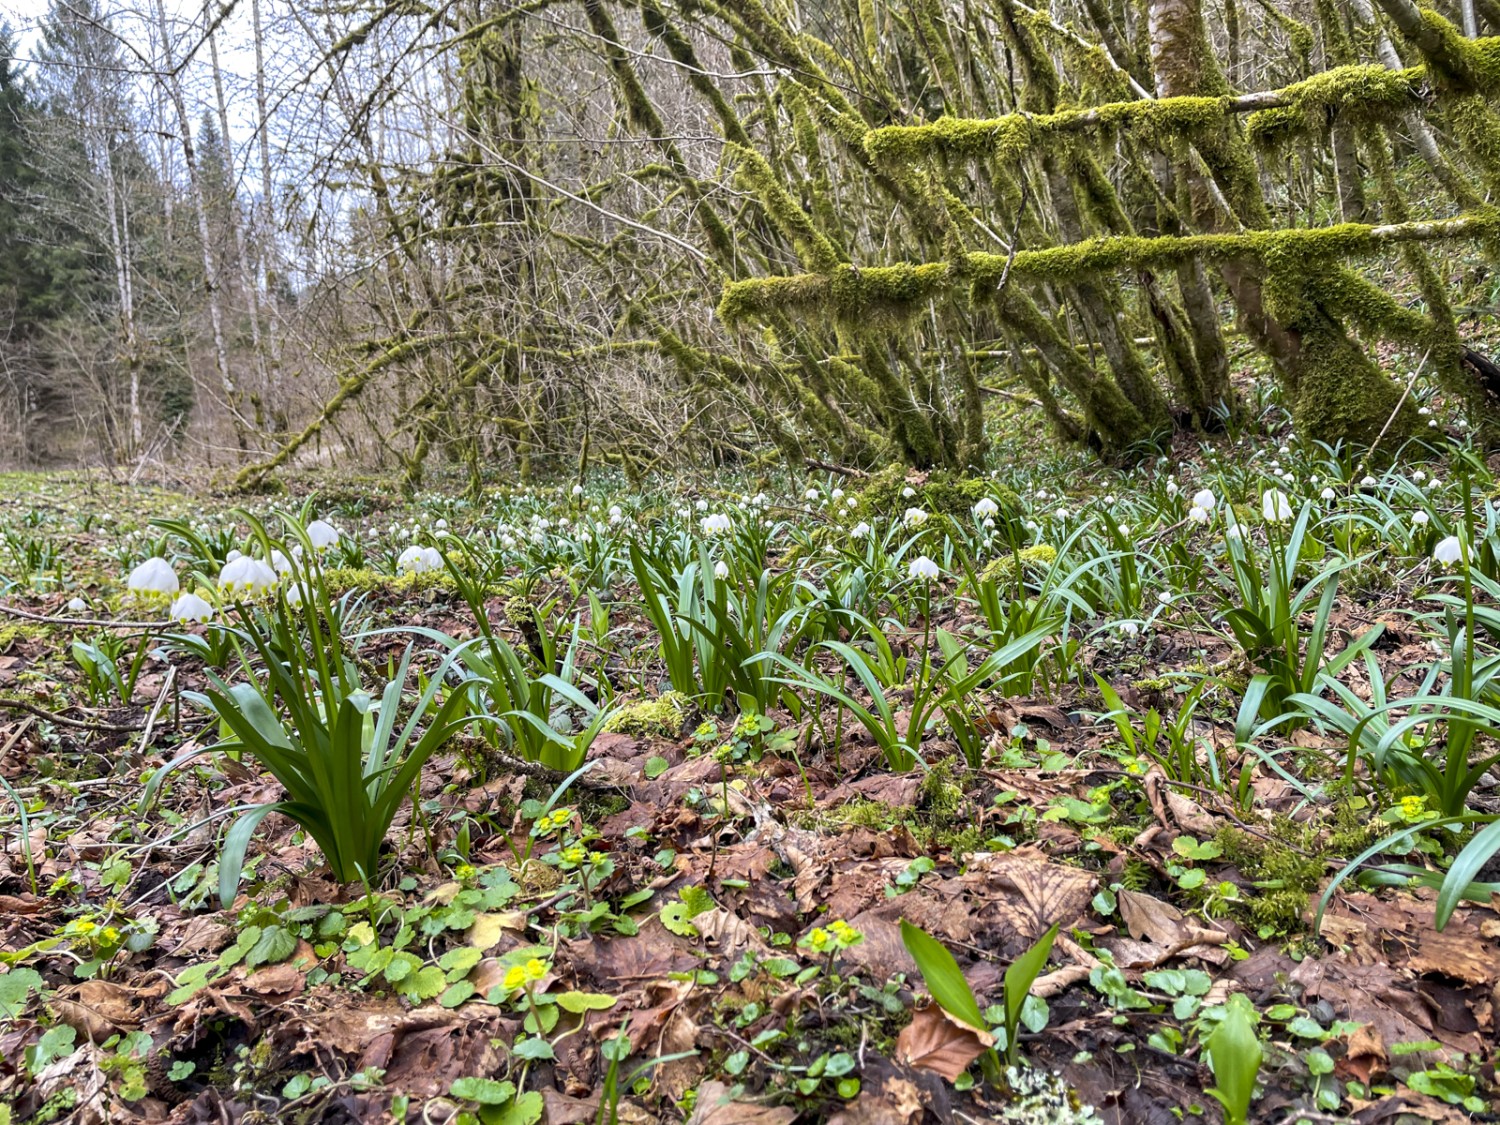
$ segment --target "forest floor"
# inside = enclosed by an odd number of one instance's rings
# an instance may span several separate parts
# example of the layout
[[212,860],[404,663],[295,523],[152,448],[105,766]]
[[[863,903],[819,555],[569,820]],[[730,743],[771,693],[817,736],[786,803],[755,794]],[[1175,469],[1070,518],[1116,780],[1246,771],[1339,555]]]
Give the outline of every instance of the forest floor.
[[[1267,731],[1242,701],[1260,668],[1223,611],[1237,592],[1220,516],[1201,528],[1183,505],[1201,485],[1256,521],[1278,443],[1271,438],[1127,475],[1053,458],[1008,483],[1057,560],[1094,559],[1057,600],[1045,556],[1014,560],[1011,615],[1050,606],[1066,618],[1002,685],[984,679],[912,737],[912,710],[928,703],[922,651],[994,633],[971,576],[932,538],[895,557],[891,601],[876,592],[892,673],[879,679],[891,721],[884,741],[830,694],[773,694],[761,712],[705,709],[675,697],[622,547],[604,578],[553,544],[560,512],[609,530],[614,503],[634,528],[658,519],[696,530],[703,500],[744,513],[743,493],[770,491],[768,574],[799,573],[819,592],[846,589],[816,568],[822,552],[850,546],[839,477],[753,482],[673,482],[645,495],[591,481],[583,499],[555,489],[466,501],[434,492],[405,503],[388,486],[325,482],[314,509],[362,547],[329,576],[361,595],[357,667],[378,692],[414,641],[424,674],[435,666],[419,628],[473,638],[476,618],[446,573],[395,575],[408,542],[532,531],[483,602],[492,626],[525,654],[550,619],[576,642],[575,680],[614,710],[579,774],[521,760],[520,745],[469,727],[440,747],[420,775],[420,800],[396,812],[375,886],[337,885],[316,842],[277,813],[256,828],[231,907],[218,900],[224,813],[282,798],[282,786],[247,756],[207,753],[147,794],[155,770],[227,733],[191,696],[237,666],[205,641],[217,626],[113,627],[167,616],[128,597],[124,575],[151,554],[212,583],[225,546],[248,547],[231,501],[68,474],[7,476],[0,483],[0,603],[0,684],[0,1122],[690,1122],[694,1125],[917,1125],[924,1121],[1216,1122],[1235,1098],[1232,1051],[1260,1056],[1251,1121],[1384,1123],[1494,1119],[1500,915],[1482,882],[1435,928],[1436,887],[1466,834],[1446,828],[1412,774],[1373,765],[1333,723],[1288,722]],[[1340,674],[1363,702],[1439,690],[1452,668],[1424,677],[1443,651],[1434,543],[1469,502],[1413,484],[1409,465],[1381,476],[1383,515],[1342,532],[1319,507],[1313,538],[1350,564],[1326,610],[1315,595],[1294,610],[1304,640],[1323,613],[1329,654],[1365,643]],[[793,655],[879,719],[869,680],[834,673],[840,640],[882,658],[875,640],[837,625]],[[1006,970],[1056,924],[1049,960],[1019,994],[1014,1067],[992,1048],[1005,1021]],[[957,959],[985,1026],[961,1019],[936,961],[919,973],[909,927],[921,928]],[[1206,1051],[1234,996],[1249,999],[1253,1040]],[[1323,453],[1278,453],[1315,506]],[[913,599],[907,565],[918,549],[938,560],[942,575]],[[1111,526],[1146,563],[1132,590],[1105,533]],[[151,519],[188,519],[210,548],[206,559]],[[1410,829],[1326,895],[1330,882],[1382,836]],[[1497,806],[1488,773],[1465,799],[1477,817]],[[882,513],[895,530],[925,491]],[[919,748],[921,763],[893,763],[892,746]],[[1094,518],[1102,548],[1074,532]]]

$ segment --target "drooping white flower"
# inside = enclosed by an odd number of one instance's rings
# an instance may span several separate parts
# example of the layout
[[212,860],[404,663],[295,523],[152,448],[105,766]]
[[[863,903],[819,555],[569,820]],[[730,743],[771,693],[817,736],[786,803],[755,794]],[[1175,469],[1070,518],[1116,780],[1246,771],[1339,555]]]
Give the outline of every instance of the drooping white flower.
[[805,493],[805,499],[809,501],[814,501],[818,500],[821,494],[817,488],[808,488]]
[[1175,497],[1179,490],[1179,486],[1175,480],[1169,480],[1166,487],[1166,492],[1169,497]]
[[617,523],[621,521],[623,517],[622,509],[617,505],[613,505],[608,511],[608,516],[610,523]]
[[1459,538],[1455,535],[1449,535],[1440,541],[1433,550],[1433,560],[1445,567],[1450,567],[1459,563],[1462,557],[1462,547]]
[[699,522],[703,534],[711,536],[731,531],[732,523],[728,514],[714,513],[704,518]]
[[1195,505],[1191,505],[1187,512],[1186,518],[1191,522],[1201,524],[1207,524],[1211,518],[1209,510]]
[[571,493],[574,497],[578,497],[582,495],[584,490],[580,484],[575,484],[572,488]]
[[169,619],[179,622],[206,622],[213,617],[215,610],[209,602],[195,593],[184,592],[174,602],[169,612]]
[[1055,513],[1055,518],[1062,522],[1066,522],[1070,517],[1070,511],[1065,507],[1059,507]]
[[145,601],[163,601],[171,599],[179,590],[179,583],[174,570],[164,558],[153,557],[147,559],[132,570],[127,579],[127,589],[132,596]]
[[340,532],[326,521],[319,519],[309,524],[306,529],[308,538],[314,550],[321,552],[337,545],[340,538]]
[[1376,479],[1372,476],[1367,475],[1361,479],[1361,487],[1374,487],[1377,483]]
[[276,585],[278,575],[266,562],[249,556],[241,555],[224,564],[217,582],[218,590],[232,597],[254,597],[264,594]]
[[85,611],[87,608],[87,603],[80,597],[74,597],[67,602],[66,607],[68,611],[76,613]]
[[1271,489],[1263,492],[1262,501],[1262,508],[1263,518],[1269,522],[1282,522],[1291,518],[1293,513],[1286,494],[1278,489]]
[[698,499],[695,504],[696,511],[702,512],[707,511],[709,505],[706,499]]
[[843,489],[839,488],[834,488],[830,493],[830,498],[835,502],[843,499],[845,494]]
[[448,520],[439,518],[434,525],[435,529],[440,532],[448,530]]
[[423,547],[414,545],[403,551],[397,560],[397,570],[414,574],[442,569],[443,563],[441,554],[434,547]]
[[1212,512],[1216,506],[1217,501],[1214,493],[1208,489],[1203,489],[1194,494],[1191,502],[1192,506]]
[[849,509],[853,509],[857,507],[857,499],[853,496],[848,496],[845,500],[845,506]]
[[1336,491],[1330,487],[1326,487],[1320,491],[1320,497],[1326,501],[1333,501],[1336,497]]
[[998,504],[991,497],[983,497],[973,505],[973,512],[975,516],[983,519],[995,516],[999,510]]
[[1426,480],[1426,473],[1420,469],[1415,471],[1411,475],[1412,482],[1419,484]]
[[719,560],[715,565],[713,569],[714,576],[720,580],[728,579],[729,569],[727,562],[723,560]]
[[1423,527],[1428,524],[1430,518],[1426,512],[1419,510],[1413,514],[1411,518],[1414,525],[1418,527]]
[[941,573],[937,564],[927,556],[923,555],[913,560],[909,565],[909,577],[914,580],[935,581]]
[[903,488],[901,495],[903,499],[909,499],[915,496],[915,490],[909,486]]
[[925,523],[929,517],[927,512],[920,508],[907,508],[903,515],[903,524],[908,528],[914,528],[919,527]]
[[871,533],[871,527],[867,522],[861,521],[850,530],[850,537],[854,539],[862,539],[868,537]]

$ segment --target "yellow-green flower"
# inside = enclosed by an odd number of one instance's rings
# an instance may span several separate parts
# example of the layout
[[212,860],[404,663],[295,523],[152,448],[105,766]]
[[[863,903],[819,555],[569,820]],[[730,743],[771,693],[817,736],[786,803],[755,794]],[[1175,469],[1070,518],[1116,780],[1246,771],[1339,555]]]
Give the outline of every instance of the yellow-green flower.
[[528,982],[527,968],[517,965],[507,970],[502,981],[503,987],[509,991],[517,991],[523,989]]
[[533,981],[538,981],[545,977],[549,969],[548,963],[533,957],[526,962],[523,970],[528,980]]
[[833,936],[825,928],[817,927],[804,937],[801,943],[815,952],[820,953],[826,952],[834,943]]

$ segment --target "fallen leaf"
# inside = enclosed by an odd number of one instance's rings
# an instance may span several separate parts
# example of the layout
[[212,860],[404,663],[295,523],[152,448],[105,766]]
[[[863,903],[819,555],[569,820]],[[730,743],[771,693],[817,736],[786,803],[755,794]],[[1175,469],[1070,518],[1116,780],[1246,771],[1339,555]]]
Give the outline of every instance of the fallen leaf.
[[797,1116],[797,1111],[788,1107],[764,1105],[752,1102],[731,1100],[729,1087],[715,1081],[705,1081],[699,1087],[694,1112],[685,1125],[789,1125]]
[[483,951],[487,952],[499,944],[507,930],[519,933],[524,932],[527,924],[527,915],[522,912],[497,912],[478,914],[467,932],[466,939],[468,944]]
[[98,1043],[113,1035],[139,1026],[139,1015],[131,990],[114,982],[90,979],[53,999],[52,1006],[58,1019],[74,1028],[82,1038]]
[[915,1067],[932,1071],[951,1081],[956,1080],[972,1062],[994,1044],[993,1035],[957,1020],[936,1004],[916,1011],[911,1023],[898,1034],[896,1058]]

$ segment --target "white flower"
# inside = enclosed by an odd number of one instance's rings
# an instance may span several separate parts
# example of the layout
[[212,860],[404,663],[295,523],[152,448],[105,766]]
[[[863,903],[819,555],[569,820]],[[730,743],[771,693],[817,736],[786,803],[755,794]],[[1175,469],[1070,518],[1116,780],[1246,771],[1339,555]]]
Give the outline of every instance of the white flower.
[[706,499],[698,499],[695,504],[696,511],[702,512],[707,511],[709,505]]
[[677,510],[677,517],[685,520],[691,517],[691,509],[684,507]]
[[982,519],[992,517],[998,513],[999,509],[998,504],[992,499],[988,497],[983,497],[972,506],[974,515]]
[[1411,474],[1412,482],[1420,484],[1427,478],[1425,472],[1421,470],[1417,470]]
[[443,567],[443,557],[434,547],[420,547],[415,545],[406,549],[397,559],[397,569],[412,574],[438,570]]
[[608,512],[608,518],[611,523],[619,523],[623,517],[622,509],[617,505],[611,506]]
[[719,560],[715,565],[713,569],[714,576],[720,580],[728,579],[729,571],[728,563],[723,560]]
[[285,554],[279,550],[273,548],[271,555],[271,567],[278,575],[288,573],[292,568],[292,564]]
[[231,596],[257,596],[271,590],[277,582],[277,575],[268,564],[261,560],[242,555],[226,563],[219,575],[217,584],[220,591]]
[[75,613],[87,610],[87,603],[80,597],[73,597],[66,605],[67,610]]
[[340,534],[338,530],[326,521],[320,519],[314,521],[307,526],[306,530],[309,541],[315,550],[322,551],[335,546],[339,542]]
[[934,561],[924,555],[917,558],[909,564],[909,577],[914,580],[934,581],[940,576],[940,569]]
[[1201,524],[1207,524],[1211,517],[1208,509],[1200,507],[1195,504],[1189,507],[1186,518],[1191,522]]
[[820,493],[817,488],[808,488],[805,493],[805,499],[809,501],[814,501],[819,499]]
[[1035,498],[1039,501],[1046,501],[1049,497],[1049,493],[1044,489],[1038,489],[1035,494]]
[[1175,497],[1179,490],[1179,486],[1175,480],[1169,480],[1166,487],[1166,492],[1169,497]]
[[1137,636],[1139,631],[1137,623],[1130,621],[1125,621],[1118,625],[1119,632],[1123,635],[1129,637],[1133,637]]
[[1433,550],[1433,559],[1442,566],[1453,566],[1459,563],[1462,557],[1462,549],[1460,541],[1456,535],[1450,535],[1439,542]]
[[843,499],[845,494],[843,489],[839,488],[834,488],[830,494],[830,498],[835,501]]
[[982,526],[986,529],[993,529],[995,526],[995,520],[991,517],[987,517],[982,521]]
[[1059,507],[1055,513],[1055,517],[1060,521],[1065,522],[1071,517],[1068,509],[1064,507]]
[[372,540],[376,539],[378,535],[377,529],[373,528],[367,529],[366,535],[367,539]]
[[703,518],[700,522],[702,533],[710,536],[730,531],[732,524],[729,516],[722,513],[716,513]]
[[1417,413],[1421,416],[1427,416],[1431,414],[1430,408],[1423,406],[1418,409]]
[[582,495],[584,490],[580,484],[575,484],[572,488],[571,492],[572,496],[577,497]]
[[1119,527],[1120,534],[1127,537],[1130,533],[1130,525],[1126,524],[1120,524]]
[[1411,518],[1413,524],[1419,527],[1427,526],[1430,516],[1424,511],[1416,511]]
[[929,517],[927,512],[923,508],[907,508],[903,515],[903,522],[906,527],[911,528],[919,527],[925,523]]
[[162,601],[171,599],[179,590],[179,583],[174,570],[164,558],[153,557],[146,560],[131,571],[127,579],[127,588],[132,595],[145,601]]
[[1169,605],[1172,601],[1172,594],[1167,591],[1162,591],[1157,596],[1158,602],[1163,605]]
[[181,622],[206,622],[214,616],[214,607],[207,601],[195,593],[185,592],[180,595],[170,608],[169,615],[170,620]]
[[1291,518],[1293,513],[1286,495],[1280,489],[1272,489],[1264,491],[1262,499],[1262,506],[1263,518],[1269,522],[1281,522]]
[[915,490],[909,486],[908,486],[903,488],[901,495],[903,499],[909,499],[915,496]]
[[1361,481],[1361,487],[1374,487],[1377,483],[1376,479],[1372,476],[1366,475]]
[[1212,512],[1216,505],[1216,496],[1210,489],[1202,489],[1194,495],[1191,502],[1193,507],[1200,508],[1207,512]]
[[1326,487],[1320,492],[1320,497],[1326,501],[1333,501],[1336,497],[1335,491],[1330,487]]
[[861,521],[854,526],[849,533],[851,538],[856,539],[862,539],[868,537],[871,533],[871,527],[867,522]]

